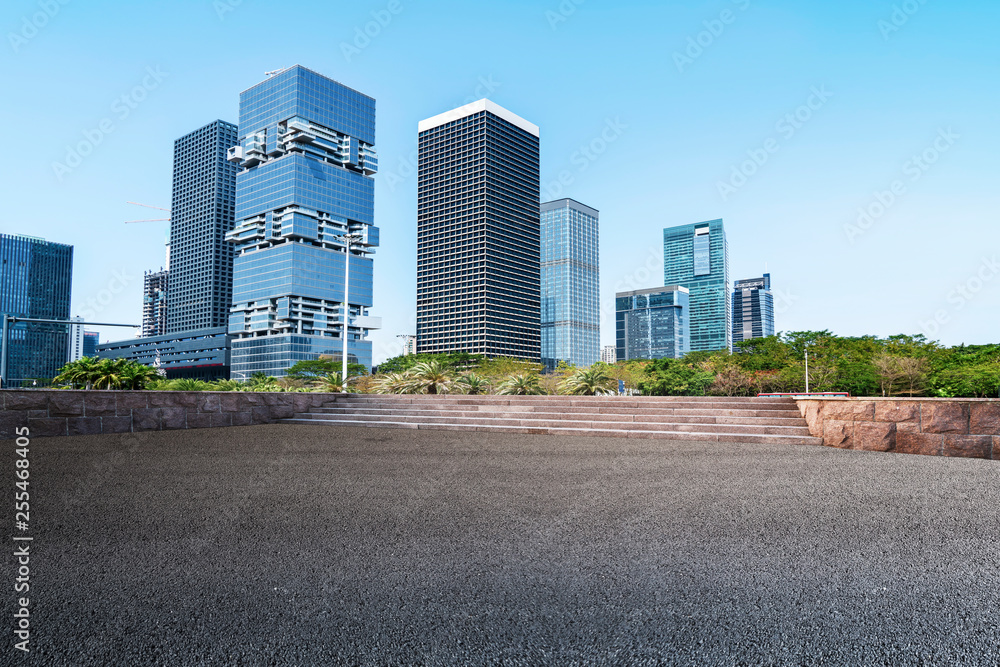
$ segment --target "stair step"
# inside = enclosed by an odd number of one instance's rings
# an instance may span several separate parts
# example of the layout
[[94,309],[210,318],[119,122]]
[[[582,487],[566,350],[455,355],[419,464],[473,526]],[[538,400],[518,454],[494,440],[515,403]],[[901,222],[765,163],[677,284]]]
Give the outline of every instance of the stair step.
[[393,408],[312,408],[310,414],[333,415],[390,415],[399,417],[416,416],[518,418],[563,418],[580,416],[595,420],[617,422],[644,421],[668,421],[678,423],[747,423],[759,425],[792,426],[802,424],[802,417],[797,411],[786,416],[775,416],[770,412],[765,412],[758,416],[733,417],[714,413],[710,415],[689,415],[681,412],[654,410],[580,410],[569,413],[564,410],[556,411],[542,411],[542,407],[526,408],[515,406],[475,410],[451,409],[440,409],[436,408],[418,409],[407,405],[407,409]]
[[694,441],[763,444],[822,445],[822,439],[808,436],[766,434],[728,433],[701,433],[684,431],[601,429],[573,427],[477,426],[450,423],[438,424],[419,424],[410,422],[374,421],[358,420],[329,422],[311,419],[293,419],[280,420],[282,423],[315,425],[320,424],[374,428],[394,428],[428,430],[441,430],[475,432],[491,432],[600,437],[645,438],[657,438]]

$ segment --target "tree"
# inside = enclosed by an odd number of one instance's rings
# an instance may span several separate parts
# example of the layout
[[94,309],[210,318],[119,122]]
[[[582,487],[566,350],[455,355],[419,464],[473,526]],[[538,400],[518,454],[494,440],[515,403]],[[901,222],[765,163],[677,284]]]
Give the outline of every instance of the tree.
[[532,374],[516,374],[509,377],[500,383],[497,393],[501,395],[537,395],[544,394],[544,390],[540,387],[538,375]]
[[406,373],[408,379],[417,393],[438,394],[447,394],[453,385],[453,381],[448,368],[437,360],[418,363]]
[[667,358],[652,361],[647,367],[646,378],[639,383],[639,389],[645,395],[703,395],[714,380],[713,373],[698,368],[688,363],[684,360]]
[[463,390],[465,394],[471,395],[488,394],[491,387],[486,379],[474,373],[469,373],[456,380],[456,385]]
[[[306,382],[313,382],[331,373],[342,373],[342,363],[329,359],[311,359],[309,360],[301,360],[297,362],[287,370],[285,377],[294,380],[298,380]],[[367,368],[362,364],[348,363],[348,378],[362,376],[367,374]]]
[[594,366],[589,368],[576,370],[562,381],[559,385],[559,390],[563,393],[569,395],[584,395],[588,396],[601,395],[610,395],[615,393],[614,389],[616,382],[610,375],[605,367]]

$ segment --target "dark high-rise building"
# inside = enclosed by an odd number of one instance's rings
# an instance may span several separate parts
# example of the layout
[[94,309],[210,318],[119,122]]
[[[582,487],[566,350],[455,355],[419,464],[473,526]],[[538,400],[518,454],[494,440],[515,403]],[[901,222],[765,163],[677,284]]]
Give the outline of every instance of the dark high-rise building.
[[618,361],[641,359],[680,358],[690,351],[689,292],[687,288],[679,286],[666,286],[616,294],[616,337]]
[[97,347],[99,343],[99,332],[85,331],[83,337],[82,356],[87,357],[95,357],[97,352]]
[[173,187],[171,210],[170,265],[170,288],[167,292],[166,334],[226,326],[231,304],[234,249],[224,238],[234,225],[236,166],[227,160],[227,150],[237,144],[237,126],[224,121],[217,120],[176,140],[174,148]]
[[770,283],[770,274],[766,273],[760,278],[735,281],[732,299],[733,321],[733,341],[735,342],[771,336],[775,334],[773,296]]
[[664,282],[668,285],[680,285],[690,289],[690,351],[728,350],[732,348],[731,305],[729,294],[729,251],[722,219],[664,229]]
[[599,212],[572,199],[561,199],[541,204],[541,333],[542,361],[547,370],[552,370],[562,361],[574,366],[588,367],[599,360],[600,311],[599,306]]
[[157,272],[147,271],[144,275],[143,310],[141,337],[166,335],[167,321],[167,301],[169,270],[161,270]]
[[[228,237],[236,246],[232,307],[227,331],[232,335],[232,377],[242,380],[257,372],[280,377],[296,362],[328,356],[341,361],[346,339],[348,362],[372,366],[372,347],[367,333],[382,326],[379,318],[368,316],[373,302],[373,257],[380,238],[374,222],[374,176],[376,172],[375,99],[299,65],[277,72],[240,94],[239,142],[228,154],[241,169],[237,177],[237,224]],[[358,237],[348,246],[344,236]]]
[[[28,236],[0,234],[0,313],[16,317],[69,320],[72,283],[73,247]],[[32,383],[34,379],[51,380],[69,357],[69,325],[18,322],[10,326],[8,332],[5,386],[19,386]]]
[[540,232],[539,127],[488,100],[481,100],[419,122],[417,244],[417,346],[420,353],[462,352],[540,360]]

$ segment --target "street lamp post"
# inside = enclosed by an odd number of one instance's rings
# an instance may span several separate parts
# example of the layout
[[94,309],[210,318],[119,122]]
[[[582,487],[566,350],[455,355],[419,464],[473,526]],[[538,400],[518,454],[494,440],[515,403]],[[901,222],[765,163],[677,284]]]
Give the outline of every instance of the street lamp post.
[[349,325],[349,280],[350,260],[352,244],[362,241],[364,238],[362,234],[354,233],[347,233],[337,237],[345,243],[345,278],[344,293],[343,316],[343,343],[342,366],[342,390],[346,391],[347,378],[348,372],[348,347]]
[[809,362],[808,351],[808,346],[805,346],[805,376],[806,394],[809,394],[809,388],[810,390],[809,381],[809,370],[808,366]]

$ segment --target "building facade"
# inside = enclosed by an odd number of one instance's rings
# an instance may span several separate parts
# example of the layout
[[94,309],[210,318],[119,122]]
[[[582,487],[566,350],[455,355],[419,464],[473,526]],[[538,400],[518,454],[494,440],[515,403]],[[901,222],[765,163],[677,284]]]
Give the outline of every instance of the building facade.
[[773,336],[775,332],[773,296],[770,281],[770,274],[766,273],[760,278],[735,281],[732,299],[733,323],[733,339],[734,343],[752,339]]
[[613,345],[609,345],[602,348],[601,356],[601,360],[603,363],[612,364],[616,363],[617,359],[617,348]]
[[147,271],[144,275],[143,306],[141,336],[161,336],[167,333],[169,271],[161,269],[157,272]]
[[[236,226],[226,237],[235,245],[232,306],[228,328],[233,337],[232,372],[236,380],[259,372],[281,377],[294,362],[327,356],[340,361],[346,337],[349,361],[371,367],[373,350],[367,332],[380,327],[379,319],[368,316],[373,302],[373,251],[379,243],[378,228],[374,226],[374,175],[378,169],[375,148],[375,99],[298,65],[273,73],[270,77],[240,94],[239,143],[229,151],[229,159],[239,167],[236,190]],[[345,305],[345,265],[349,256],[350,293]],[[349,250],[343,235],[358,235]]]
[[[0,234],[0,315],[29,318],[69,320],[72,280],[73,247],[30,236]],[[70,355],[70,325],[18,322],[8,326],[4,386],[13,387],[32,384],[36,380],[47,381],[53,379]]]
[[[143,335],[157,335],[226,326],[231,302],[234,249],[224,238],[234,225],[236,165],[227,160],[227,150],[237,144],[237,126],[224,121],[217,120],[176,140],[174,147],[173,179],[169,252],[170,289],[166,291],[166,327],[152,326],[147,332],[144,303]],[[166,274],[161,277],[166,288]]]
[[189,378],[210,381],[230,378],[230,338],[225,327],[206,329],[105,343],[96,345],[96,356],[103,358],[124,358],[160,369],[167,379]]
[[616,357],[618,361],[638,359],[680,358],[690,351],[690,294],[687,288],[675,285],[620,293],[616,293]]
[[494,357],[503,356],[539,361],[541,356],[540,311],[539,131],[536,125],[485,99],[419,122],[417,241],[417,348],[420,353],[466,352]]
[[561,360],[572,366],[588,367],[599,360],[600,347],[599,268],[599,212],[572,199],[562,199],[540,204],[541,243],[541,338],[542,362],[547,370],[553,370]]
[[84,331],[83,338],[82,357],[94,357],[97,353],[97,347],[99,343],[99,332]]
[[664,282],[668,285],[679,285],[690,289],[690,350],[697,351],[732,350],[732,317],[729,290],[729,252],[722,219],[664,229]]

